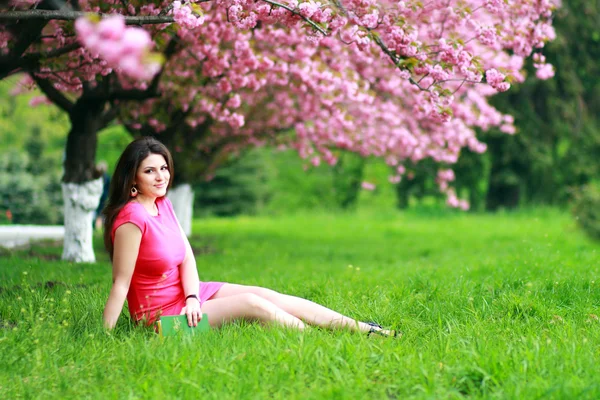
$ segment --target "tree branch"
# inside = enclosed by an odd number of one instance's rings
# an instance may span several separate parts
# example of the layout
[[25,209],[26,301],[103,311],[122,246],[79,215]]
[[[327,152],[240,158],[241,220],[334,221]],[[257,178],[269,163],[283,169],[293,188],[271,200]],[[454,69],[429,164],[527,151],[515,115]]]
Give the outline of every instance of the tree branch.
[[[0,80],[13,73],[15,69],[14,60],[18,60],[27,50],[31,45],[39,40],[43,29],[48,22],[36,20],[32,21],[25,21],[13,20],[11,24],[6,24],[5,28],[13,35],[14,39],[11,40],[12,44],[10,53],[0,58]],[[53,10],[62,6],[57,4],[50,0],[43,0],[37,4],[36,12],[43,11]],[[0,14],[0,18],[9,12],[3,10]]]
[[[39,20],[43,21],[58,20],[72,21],[80,17],[84,17],[91,13],[87,12],[63,10],[43,10],[35,9],[37,10],[15,11],[5,11],[0,14],[0,22],[11,22],[27,20]],[[167,15],[163,15],[161,16],[123,16],[127,25],[143,25],[169,23],[175,22],[173,16]],[[107,17],[114,14],[109,14],[97,13],[101,17]]]
[[329,33],[316,23],[310,19],[304,16],[294,9],[286,5],[277,2],[272,0],[261,0],[267,3],[284,9],[300,17],[315,29],[325,36]]
[[[399,69],[408,71],[408,69],[403,67],[398,63],[402,60],[392,52],[385,44],[378,35],[374,34],[369,29],[370,35],[384,53],[391,59],[394,64]],[[416,86],[423,91],[430,91],[426,88],[422,87],[412,76],[408,79],[411,84]]]
[[102,129],[115,119],[118,113],[119,106],[115,104],[112,104],[109,109],[104,112],[101,117],[101,126],[99,130]]
[[[48,10],[33,9],[29,10],[23,10],[5,11],[0,14],[0,22],[10,22],[26,20],[40,20],[44,21],[57,20],[65,20],[69,21],[86,16],[88,12],[65,10]],[[173,16],[165,14],[173,7],[169,6],[157,16],[123,16],[127,25],[141,25],[169,23],[175,22]],[[298,16],[310,25],[316,30],[325,36],[329,33],[315,22],[299,13],[298,11],[291,7],[273,0],[260,0],[267,3],[284,9]],[[109,16],[110,14],[97,13],[102,17]]]
[[39,60],[55,58],[73,51],[81,47],[81,43],[75,42],[47,52],[31,53],[26,54],[20,57],[13,57],[10,55],[0,56],[0,64],[2,72],[0,76],[5,77],[13,73],[25,71],[26,72],[34,72],[39,66]]
[[32,78],[38,86],[47,97],[51,101],[63,110],[68,113],[72,111],[74,104],[58,90],[53,86],[51,82],[47,80],[39,77],[34,74],[30,74]]
[[[32,55],[39,59],[45,59],[58,57],[65,54],[78,49],[82,46],[78,41],[72,43],[59,48],[54,49],[45,53],[33,53]],[[26,55],[25,57],[30,56]]]

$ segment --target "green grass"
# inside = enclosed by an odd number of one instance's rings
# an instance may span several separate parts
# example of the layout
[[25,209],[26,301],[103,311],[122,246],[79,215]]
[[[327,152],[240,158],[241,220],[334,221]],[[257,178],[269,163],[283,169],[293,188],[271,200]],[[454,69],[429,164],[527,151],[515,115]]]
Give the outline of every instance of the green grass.
[[160,339],[147,329],[132,327],[124,311],[116,330],[108,333],[101,328],[101,316],[112,278],[107,257],[98,249],[98,264],[72,264],[57,260],[61,250],[56,244],[40,244],[27,251],[5,252],[0,259],[0,398],[284,398],[288,399],[527,398],[600,398],[600,385],[597,378],[600,347],[600,286],[598,245],[583,238],[567,215],[551,210],[524,213],[485,215],[407,213],[305,214],[293,216],[196,220],[192,245],[198,249],[197,260],[201,278],[264,286],[314,300],[361,320],[373,320],[405,332],[401,339],[367,338],[361,334],[313,329],[304,333],[247,323],[234,324],[198,337]]

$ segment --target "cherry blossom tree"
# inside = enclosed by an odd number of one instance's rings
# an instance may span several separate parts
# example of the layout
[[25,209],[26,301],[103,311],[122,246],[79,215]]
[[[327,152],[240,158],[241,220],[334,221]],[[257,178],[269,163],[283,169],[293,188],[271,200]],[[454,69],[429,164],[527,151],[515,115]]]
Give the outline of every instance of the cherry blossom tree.
[[[0,34],[0,56],[16,59],[8,68],[0,63],[0,73],[27,72],[49,99],[69,113],[73,124],[68,141],[64,183],[81,187],[92,181],[96,131],[115,118],[138,132],[183,132],[196,140],[189,140],[200,152],[226,142],[220,152],[268,143],[292,147],[311,164],[336,163],[338,149],[383,158],[394,169],[389,181],[398,182],[405,171],[404,163],[432,159],[441,166],[436,178],[450,205],[467,209],[467,203],[457,198],[449,183],[454,176],[449,166],[457,160],[464,146],[481,153],[486,147],[476,139],[475,131],[497,126],[509,134],[515,131],[511,117],[500,113],[489,105],[486,98],[523,80],[522,64],[532,54],[541,79],[552,77],[553,69],[540,54],[545,42],[553,39],[552,12],[559,4],[550,0],[449,0],[415,1],[335,0],[328,2],[285,0],[220,0],[192,2],[78,1],[47,12],[39,7],[52,8],[50,3],[33,1],[12,2],[12,10],[0,13],[0,22],[6,23]],[[44,24],[37,38],[16,50],[24,35],[16,26],[26,22]],[[130,24],[146,24],[143,29]]]
[[[473,128],[487,129],[496,125],[510,133],[514,131],[511,117],[500,114],[486,103],[485,97],[509,88],[506,76],[510,70],[516,80],[523,80],[520,70],[524,58],[500,52],[495,62],[479,63],[458,45],[454,47],[445,45],[446,57],[466,61],[467,75],[451,80],[450,73],[443,70],[444,59],[431,68],[427,63],[403,70],[394,78],[397,65],[391,63],[388,49],[375,60],[361,46],[349,43],[352,39],[333,40],[324,36],[317,45],[306,38],[306,32],[300,28],[295,30],[272,24],[250,32],[225,23],[230,15],[210,13],[208,7],[197,20],[189,6],[181,25],[190,27],[177,36],[186,43],[169,80],[164,95],[180,107],[177,116],[185,115],[185,123],[177,120],[178,129],[200,126],[203,132],[210,128],[212,135],[201,134],[202,143],[187,143],[185,147],[196,146],[198,159],[212,153],[211,140],[221,144],[230,141],[225,148],[230,151],[267,142],[291,146],[313,164],[336,162],[336,149],[343,149],[367,156],[384,157],[396,171],[390,178],[390,182],[398,182],[405,170],[403,159],[413,164],[428,157],[442,164],[453,164],[464,146],[480,152],[485,146],[476,140]],[[122,117],[133,128],[143,126],[146,133],[159,136],[162,130],[173,132],[172,114],[165,113],[164,101],[155,100]],[[458,199],[447,183],[455,179],[452,170],[443,168],[436,174],[440,188],[448,193],[448,204],[466,209],[469,203]],[[463,42],[476,39],[472,46],[501,48],[489,29],[480,28],[479,37],[463,35]],[[484,74],[490,86],[474,87],[467,81],[484,78],[467,74]],[[287,128],[295,128],[296,135],[281,135]],[[552,69],[544,63],[537,52],[535,58],[540,60],[540,68]],[[193,90],[189,90],[189,81],[202,81]],[[449,25],[462,23],[456,18],[444,21]],[[421,74],[418,81],[412,77],[416,72]],[[408,92],[411,98],[399,100]],[[315,14],[311,12],[304,16],[314,18]],[[434,78],[427,83],[428,73]],[[184,137],[195,136],[187,132]]]

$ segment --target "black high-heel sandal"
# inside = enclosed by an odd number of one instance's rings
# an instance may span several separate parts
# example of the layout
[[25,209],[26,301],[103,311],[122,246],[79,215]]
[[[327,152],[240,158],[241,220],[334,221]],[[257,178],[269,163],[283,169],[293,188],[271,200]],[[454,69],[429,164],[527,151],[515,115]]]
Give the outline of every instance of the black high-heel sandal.
[[386,333],[382,331],[384,328],[380,325],[374,322],[365,322],[372,327],[370,329],[367,333],[368,338],[369,336],[370,338],[371,334],[376,334],[385,337],[391,337],[395,338],[398,337],[398,331],[394,330],[389,330],[390,333]]

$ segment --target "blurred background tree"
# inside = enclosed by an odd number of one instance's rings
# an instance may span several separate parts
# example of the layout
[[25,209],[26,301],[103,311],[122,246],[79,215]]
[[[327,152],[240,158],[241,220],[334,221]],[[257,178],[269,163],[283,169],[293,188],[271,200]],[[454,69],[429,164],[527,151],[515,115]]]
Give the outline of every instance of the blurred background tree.
[[[473,210],[492,210],[537,204],[566,206],[578,188],[599,177],[600,165],[598,158],[600,151],[600,66],[597,61],[600,57],[600,6],[598,2],[574,0],[564,3],[557,13],[554,25],[558,37],[543,50],[547,60],[555,66],[556,74],[553,79],[545,81],[532,79],[492,98],[490,102],[502,112],[513,115],[518,132],[511,136],[495,131],[480,135],[489,148],[483,155],[464,152],[454,169],[457,177],[455,184],[458,194],[469,199]],[[409,206],[409,198],[417,202],[427,196],[435,197],[432,174],[427,172],[428,165],[424,164],[414,171],[414,179],[404,179],[398,186],[398,205],[402,208]],[[529,76],[535,72],[531,63],[525,68]]]
[[3,221],[21,224],[56,224],[62,222],[62,198],[60,180],[62,171],[61,162],[65,140],[63,133],[67,121],[60,111],[53,107],[40,107],[34,110],[30,105],[35,98],[35,94],[31,96],[10,96],[15,86],[16,79],[11,78],[0,82],[0,130],[2,137],[0,144],[0,213]]
[[[490,134],[487,139],[489,156],[491,163],[486,208],[492,210],[502,207],[514,207],[521,204],[539,204],[564,205],[572,198],[573,190],[597,178],[600,171],[598,156],[600,152],[600,65],[600,3],[580,0],[572,0],[563,4],[556,17],[557,40],[549,44],[544,52],[548,61],[556,67],[556,76],[550,80],[541,82],[531,79],[510,92],[494,98],[493,102],[501,111],[514,115],[519,134],[512,136]],[[533,69],[530,65],[528,71],[532,73]]]

